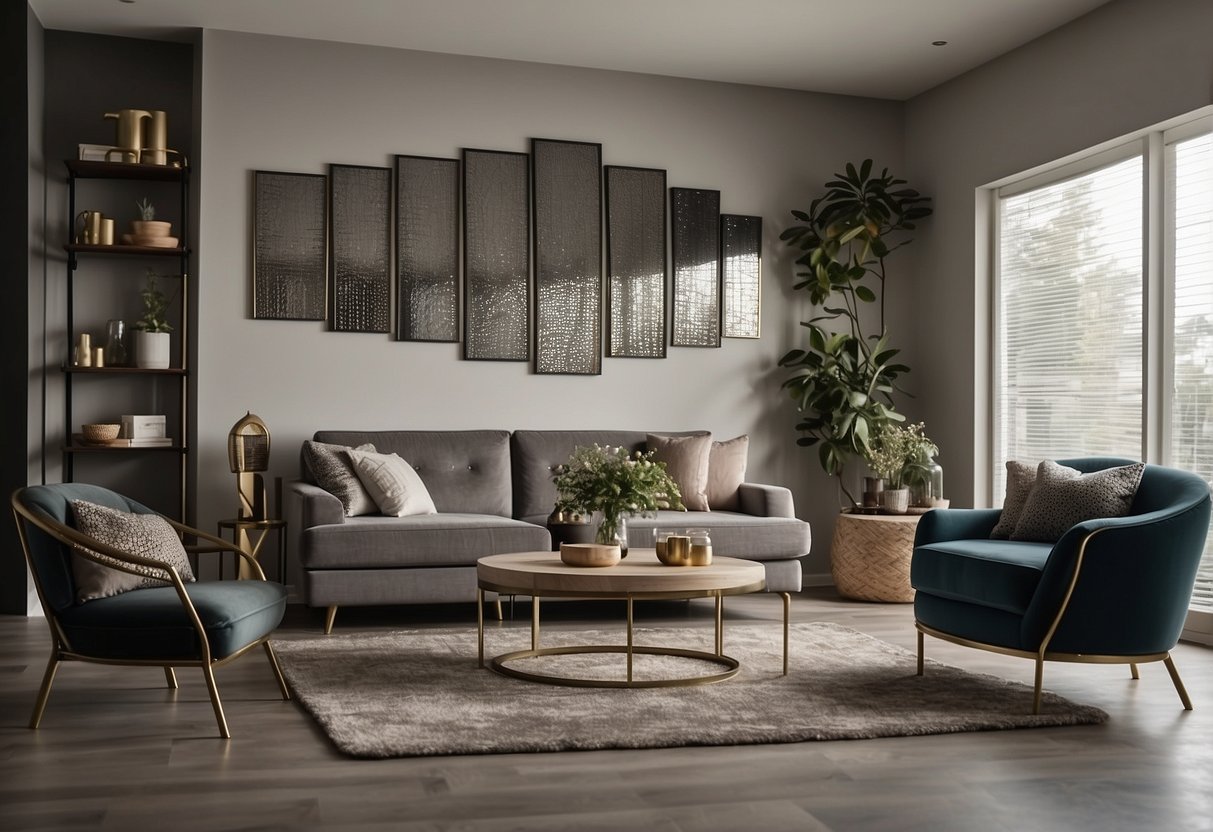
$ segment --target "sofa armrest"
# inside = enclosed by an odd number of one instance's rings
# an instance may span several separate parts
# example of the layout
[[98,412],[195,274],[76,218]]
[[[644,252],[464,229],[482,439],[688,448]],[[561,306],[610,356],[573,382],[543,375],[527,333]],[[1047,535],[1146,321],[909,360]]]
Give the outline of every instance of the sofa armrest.
[[787,487],[752,483],[741,483],[738,493],[741,511],[754,516],[795,518],[794,502],[791,491]]
[[320,525],[335,525],[344,523],[345,517],[343,505],[337,497],[315,485],[297,480],[286,483],[286,510],[289,527],[298,531]]
[[917,527],[914,545],[918,546],[944,541],[989,538],[991,532],[997,523],[1002,509],[934,509],[924,514]]

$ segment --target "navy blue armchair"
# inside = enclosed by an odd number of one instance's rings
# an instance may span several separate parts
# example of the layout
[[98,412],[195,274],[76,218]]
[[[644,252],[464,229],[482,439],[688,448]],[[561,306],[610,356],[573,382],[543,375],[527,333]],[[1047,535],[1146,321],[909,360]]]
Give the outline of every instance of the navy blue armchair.
[[[60,662],[83,661],[108,664],[162,667],[169,688],[178,687],[173,667],[199,667],[203,672],[220,735],[229,739],[230,735],[212,670],[259,646],[264,648],[284,700],[291,697],[268,639],[285,613],[286,591],[281,584],[267,581],[256,560],[227,541],[165,518],[177,532],[200,542],[185,549],[201,553],[233,551],[246,562],[252,579],[187,583],[169,563],[144,554],[122,551],[75,529],[71,502],[81,500],[125,513],[150,515],[155,513],[139,503],[107,489],[87,484],[57,484],[20,488],[12,495],[11,502],[21,542],[51,633],[53,646],[29,727],[38,728]],[[149,568],[168,578],[168,584],[135,589],[78,604],[71,558],[78,556],[138,576]]]
[[[1186,710],[1192,705],[1169,653],[1182,630],[1210,522],[1210,489],[1204,479],[1185,471],[1147,464],[1128,516],[1090,520],[1073,526],[1055,544],[989,539],[1001,510],[958,509],[929,511],[918,524],[911,568],[917,634],[918,674],[923,674],[924,634],[973,647],[1035,660],[1034,713],[1039,713],[1044,661],[1130,664],[1132,677],[1138,679],[1137,664],[1163,661]],[[1084,473],[1130,464],[1131,460],[1094,457],[1059,461]]]

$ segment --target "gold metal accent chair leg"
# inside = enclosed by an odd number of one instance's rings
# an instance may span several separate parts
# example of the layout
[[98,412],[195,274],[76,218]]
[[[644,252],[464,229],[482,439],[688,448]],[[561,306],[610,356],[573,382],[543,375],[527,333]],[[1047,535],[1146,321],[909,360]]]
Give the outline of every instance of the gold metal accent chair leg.
[[1032,713],[1037,716],[1040,712],[1042,693],[1043,673],[1044,661],[1042,656],[1037,656],[1035,663],[1034,695]]
[[787,592],[781,593],[783,601],[783,664],[782,675],[788,675],[789,667],[789,626],[791,595]]
[[921,630],[917,630],[917,669],[916,673],[919,677],[924,675],[924,634]]
[[221,737],[225,739],[230,739],[230,734],[215,681],[212,667],[208,664],[204,664],[202,668]]
[[330,635],[332,631],[338,607],[337,605],[331,605],[327,607],[324,631],[324,635]]
[[1185,710],[1193,710],[1193,706],[1172,659],[1168,652],[1164,662]]
[[52,653],[47,665],[29,725],[30,730],[38,728],[46,706],[53,681],[55,677],[59,663],[58,653]]
[[171,689],[175,690],[179,688],[178,681],[177,681],[173,667],[165,665],[164,670],[167,686]]
[[1131,677],[1134,680],[1139,680],[1140,678],[1139,669],[1137,663],[1130,663]]
[[291,700],[291,695],[287,683],[282,673],[276,654],[268,640],[262,643],[272,668],[282,696],[283,700]]

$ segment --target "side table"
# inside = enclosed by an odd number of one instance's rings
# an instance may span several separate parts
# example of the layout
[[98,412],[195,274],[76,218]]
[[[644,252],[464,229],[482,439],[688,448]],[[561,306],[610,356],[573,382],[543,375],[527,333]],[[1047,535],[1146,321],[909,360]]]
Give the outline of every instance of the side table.
[[915,593],[910,583],[910,566],[916,527],[922,515],[880,515],[840,514],[837,519],[831,550],[831,572],[838,591],[845,597],[858,600],[889,602],[913,602]]
[[[218,520],[217,525],[217,535],[223,537],[226,530],[231,530],[233,542],[248,552],[253,558],[257,558],[269,532],[276,531],[278,542],[278,567],[277,580],[285,585],[286,547],[286,520],[270,519],[261,520],[238,518]],[[241,578],[246,577],[244,564],[233,554],[234,569]],[[220,580],[223,578],[223,557],[219,557]]]

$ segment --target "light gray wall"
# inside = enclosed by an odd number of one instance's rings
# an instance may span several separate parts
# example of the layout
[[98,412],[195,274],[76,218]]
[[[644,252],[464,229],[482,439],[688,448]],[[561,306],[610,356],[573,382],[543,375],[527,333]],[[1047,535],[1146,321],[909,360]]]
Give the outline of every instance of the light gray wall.
[[1213,101],[1213,3],[1206,0],[1120,0],[908,102],[906,112],[906,163],[910,182],[935,198],[936,212],[913,245],[916,325],[909,360],[914,369],[911,384],[918,397],[905,408],[915,418],[925,418],[929,434],[941,445],[946,489],[956,505],[973,505],[974,499],[989,499],[975,479],[987,446],[988,405],[985,394],[988,299],[983,278],[974,278],[984,254],[975,188],[1203,106]]
[[[793,345],[799,321],[810,316],[790,291],[790,264],[777,239],[793,208],[806,206],[832,172],[850,160],[873,156],[895,168],[901,164],[902,105],[890,102],[592,70],[208,31],[202,33],[199,164],[197,419],[198,520],[205,526],[235,511],[234,479],[226,464],[226,432],[248,409],[264,418],[273,435],[272,476],[295,476],[299,443],[320,428],[549,428],[709,429],[722,438],[751,434],[750,479],[792,486],[800,515],[814,523],[815,549],[807,573],[828,573],[828,541],[837,504],[833,487],[818,473],[815,456],[794,446],[794,413],[778,392],[777,358]],[[600,377],[535,376],[526,364],[461,361],[458,344],[395,343],[382,335],[331,333],[319,322],[254,321],[250,317],[251,170],[261,169],[323,173],[327,163],[389,165],[392,153],[457,156],[462,147],[525,151],[530,137],[601,141],[604,163],[665,167],[669,185],[721,189],[723,212],[763,215],[765,233],[762,340],[726,340],[722,349],[671,349],[667,360],[606,359]]]

